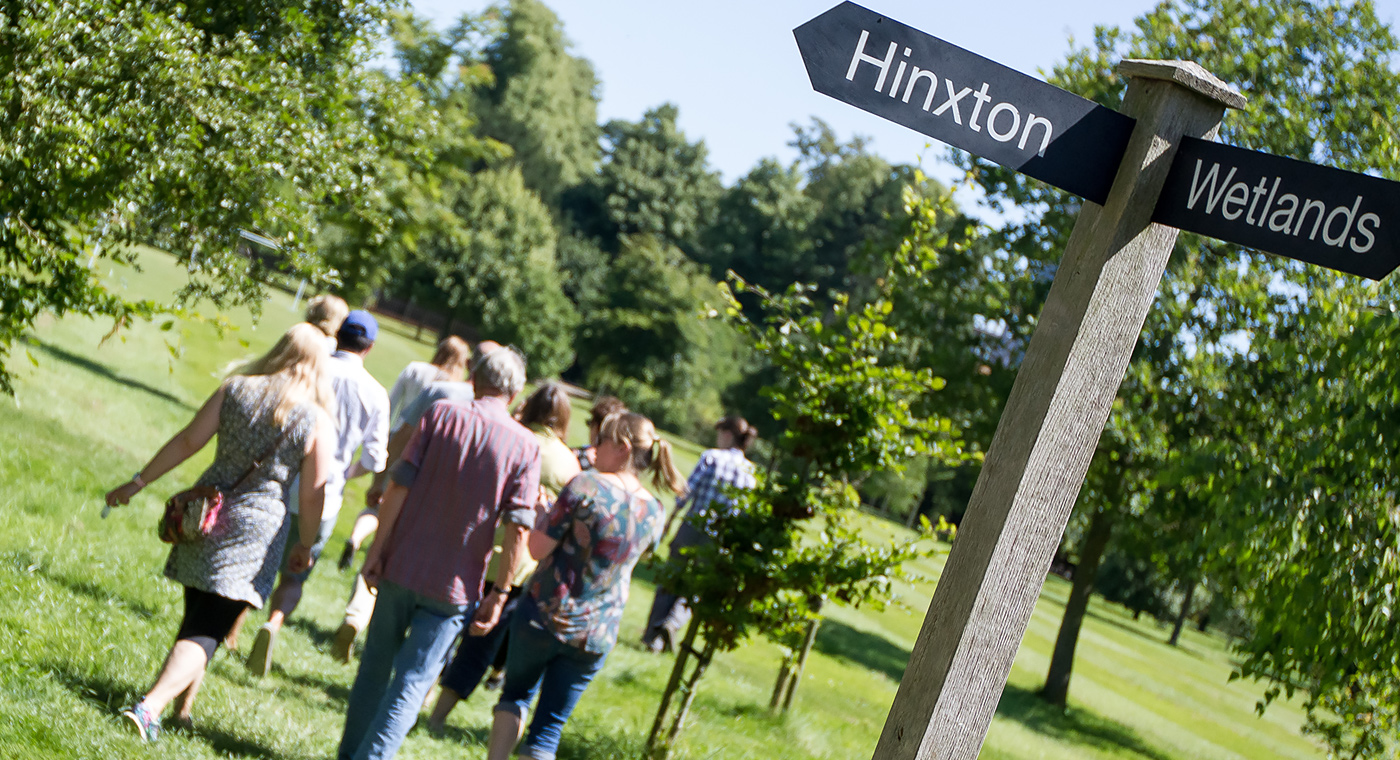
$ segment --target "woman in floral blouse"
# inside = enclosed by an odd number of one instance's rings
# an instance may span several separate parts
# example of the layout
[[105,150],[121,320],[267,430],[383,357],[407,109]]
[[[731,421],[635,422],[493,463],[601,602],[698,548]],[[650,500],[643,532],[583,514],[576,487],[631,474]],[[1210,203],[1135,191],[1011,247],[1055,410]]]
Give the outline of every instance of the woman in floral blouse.
[[679,494],[684,486],[668,443],[660,439],[648,418],[631,412],[610,415],[601,425],[594,468],[568,482],[541,527],[530,533],[530,553],[541,561],[512,620],[505,682],[495,711],[488,760],[506,760],[518,739],[523,719],[537,690],[540,698],[519,756],[536,760],[554,760],[562,728],[583,693],[616,642],[633,569],[640,558],[659,543],[666,520],[665,507],[641,485],[638,473],[650,472],[654,486]]

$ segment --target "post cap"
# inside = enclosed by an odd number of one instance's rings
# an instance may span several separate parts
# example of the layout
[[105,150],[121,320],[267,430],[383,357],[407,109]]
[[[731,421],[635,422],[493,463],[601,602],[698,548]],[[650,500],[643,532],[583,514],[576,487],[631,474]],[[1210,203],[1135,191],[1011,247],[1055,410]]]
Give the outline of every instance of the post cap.
[[1176,60],[1127,59],[1120,62],[1116,70],[1120,76],[1171,81],[1230,108],[1244,109],[1248,102],[1245,96],[1195,62]]

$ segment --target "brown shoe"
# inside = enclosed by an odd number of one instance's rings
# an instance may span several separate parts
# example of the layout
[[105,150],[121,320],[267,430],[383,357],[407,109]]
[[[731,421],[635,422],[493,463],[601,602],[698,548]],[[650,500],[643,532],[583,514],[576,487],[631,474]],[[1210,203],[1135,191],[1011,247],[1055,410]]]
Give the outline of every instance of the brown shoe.
[[340,662],[347,663],[351,661],[354,650],[354,646],[358,631],[348,623],[343,623],[335,633],[331,649],[331,656]]
[[261,677],[265,676],[271,668],[276,632],[265,624],[258,631],[255,637],[252,649],[247,661],[247,668],[254,676]]

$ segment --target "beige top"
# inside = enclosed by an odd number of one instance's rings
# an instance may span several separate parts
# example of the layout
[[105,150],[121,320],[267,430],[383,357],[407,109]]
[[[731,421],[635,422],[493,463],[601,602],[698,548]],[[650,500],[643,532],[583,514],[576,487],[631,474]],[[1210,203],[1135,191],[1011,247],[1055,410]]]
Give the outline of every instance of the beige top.
[[[562,441],[552,429],[532,425],[531,429],[539,440],[541,457],[540,484],[548,493],[551,500],[555,499],[566,484],[580,472],[577,458],[571,449]],[[485,575],[487,582],[494,582],[504,534],[504,526],[498,526],[495,534],[493,554]],[[520,567],[512,581],[513,586],[522,586],[534,571],[539,563],[526,552]]]

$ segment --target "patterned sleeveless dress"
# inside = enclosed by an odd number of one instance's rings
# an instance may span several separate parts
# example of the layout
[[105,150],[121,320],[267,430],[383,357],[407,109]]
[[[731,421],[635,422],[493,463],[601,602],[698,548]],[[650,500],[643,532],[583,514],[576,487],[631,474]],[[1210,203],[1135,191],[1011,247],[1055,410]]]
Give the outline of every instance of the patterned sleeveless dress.
[[315,428],[315,410],[308,404],[299,405],[289,414],[286,425],[290,430],[275,453],[232,494],[227,494],[256,458],[265,454],[283,431],[273,424],[271,404],[260,404],[259,379],[236,377],[229,382],[220,410],[215,460],[196,483],[224,489],[228,498],[210,535],[201,542],[174,545],[165,567],[165,576],[181,584],[261,608],[272,589],[281,561],[288,528],[285,489],[300,469],[308,441]]

